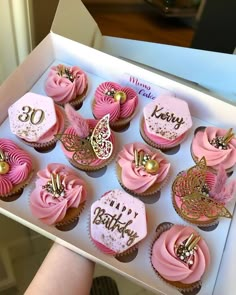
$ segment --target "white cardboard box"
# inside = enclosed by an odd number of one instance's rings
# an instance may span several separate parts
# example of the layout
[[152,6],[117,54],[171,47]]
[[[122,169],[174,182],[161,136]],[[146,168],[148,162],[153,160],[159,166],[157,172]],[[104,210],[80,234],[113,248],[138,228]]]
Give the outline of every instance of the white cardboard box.
[[[130,85],[129,80],[130,76],[135,77],[151,86],[152,95],[156,95],[161,91],[169,91],[182,98],[188,102],[193,118],[195,128],[200,125],[215,125],[226,128],[235,127],[236,108],[232,103],[228,103],[210,95],[205,91],[200,91],[198,86],[189,83],[167,78],[163,75],[156,74],[71,40],[75,39],[91,46],[144,64],[145,60],[140,53],[161,51],[161,45],[142,42],[135,42],[102,36],[96,24],[80,1],[73,1],[74,5],[68,7],[66,0],[61,0],[56,15],[51,31],[59,34],[50,33],[28,57],[25,61],[7,80],[0,88],[0,137],[5,137],[13,139],[21,146],[32,154],[36,170],[44,167],[49,162],[53,162],[53,156],[57,155],[57,161],[68,164],[60,150],[59,143],[53,152],[43,155],[37,153],[31,148],[25,146],[9,132],[9,123],[7,117],[7,109],[16,100],[30,90],[44,95],[43,86],[49,67],[53,64],[59,62],[72,65],[77,64],[87,72],[90,80],[89,93],[81,112],[86,117],[92,117],[90,106],[92,96],[97,85],[103,81],[108,80]],[[88,233],[88,219],[89,205],[105,191],[119,186],[114,175],[108,185],[106,181],[108,174],[114,174],[114,163],[108,167],[106,174],[100,178],[92,178],[84,172],[79,174],[88,182],[92,184],[88,187],[92,198],[87,202],[85,210],[82,214],[78,226],[70,232],[63,233],[51,227],[44,225],[33,217],[29,209],[28,196],[33,187],[33,181],[25,190],[24,196],[12,203],[0,203],[0,212],[15,220],[89,258],[110,268],[132,279],[153,291],[159,292],[163,294],[177,294],[176,290],[168,286],[157,278],[150,265],[149,258],[149,250],[155,231],[156,226],[163,221],[168,221],[185,224],[178,216],[170,204],[170,185],[163,189],[160,200],[154,204],[147,204],[148,221],[148,238],[140,244],[138,256],[131,263],[122,263],[99,252],[90,241]],[[232,222],[228,220],[222,220],[216,230],[209,232],[201,231],[201,235],[206,239],[212,253],[212,264],[204,277],[203,286],[199,294],[207,295],[212,294],[232,294],[233,286],[232,274],[236,267],[236,263],[228,263],[236,261],[236,255],[233,251],[232,246],[236,224],[235,213]],[[180,151],[176,155],[168,156],[172,166],[172,173],[170,184],[177,172],[193,165],[189,150],[191,135],[183,144]],[[123,143],[141,139],[138,129],[139,119],[137,115],[128,131],[117,135],[120,149]],[[231,56],[212,53],[215,63],[222,60],[229,61]],[[140,96],[139,115],[143,106],[150,100],[146,97]],[[196,51],[183,48],[182,55],[196,56]],[[182,50],[178,47],[164,46],[164,50],[169,49],[173,54]],[[150,55],[146,53],[148,66],[156,67],[155,59],[148,60]],[[206,60],[213,62],[211,53],[206,53]],[[229,209],[232,213],[236,204],[232,203]],[[61,20],[69,18],[71,22],[62,22]],[[232,100],[233,95],[230,99],[224,97],[224,100]],[[185,72],[181,77],[186,79]],[[67,36],[68,40],[60,35]],[[94,189],[96,185],[96,194]]]

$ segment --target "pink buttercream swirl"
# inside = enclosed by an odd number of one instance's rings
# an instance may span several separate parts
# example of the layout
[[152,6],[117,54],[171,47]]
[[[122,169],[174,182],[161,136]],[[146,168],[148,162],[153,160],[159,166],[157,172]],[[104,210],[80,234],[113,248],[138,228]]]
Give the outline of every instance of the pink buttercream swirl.
[[[50,163],[44,170],[40,170],[37,174],[38,178],[36,182],[36,186],[30,196],[30,206],[33,214],[43,222],[46,224],[51,225],[55,224],[59,222],[65,217],[66,213],[69,208],[77,208],[86,200],[87,194],[84,181],[79,178],[72,169],[64,165],[57,163]],[[58,174],[60,178],[61,183],[64,188],[64,195],[62,196],[56,197],[51,193],[45,189],[45,185],[51,181],[51,174],[55,175]]]
[[[154,184],[158,183],[162,183],[166,178],[169,172],[170,168],[170,164],[160,152],[156,151],[155,152],[151,151],[147,145],[139,143],[126,144],[118,155],[118,159],[117,161],[122,170],[121,175],[121,180],[125,187],[137,193],[142,193],[146,191]],[[134,155],[136,149],[138,152],[143,151],[144,153],[149,155],[151,160],[155,160],[159,163],[159,168],[156,174],[152,174],[147,172],[143,166],[136,167],[134,160],[135,156]]]
[[[53,66],[50,70],[48,77],[45,84],[45,91],[47,95],[53,98],[55,102],[63,105],[66,103],[71,101],[84,92],[88,84],[87,76],[83,70],[76,66],[68,67],[70,66],[57,65],[59,66]],[[63,73],[63,69],[65,72],[65,68],[69,75]]]
[[[103,161],[108,161],[106,160],[97,158],[95,155],[93,159],[89,159],[91,160],[89,164],[91,166],[99,166],[105,162]],[[92,133],[93,129],[94,129],[98,122],[98,120],[89,119],[85,121],[89,122],[88,123],[90,131],[90,136]],[[64,133],[66,135],[73,135],[78,136],[78,141],[79,139],[79,137],[75,129],[71,126],[67,128]],[[74,154],[74,150],[73,152],[66,150],[62,143],[62,148],[65,155],[70,159],[72,159]],[[115,141],[115,137],[113,132],[111,130],[111,134],[108,140],[112,142],[114,148]],[[84,165],[83,163],[83,159],[81,159],[81,161],[78,159],[77,158],[78,163],[82,165]],[[76,146],[75,149],[76,151]]]
[[[95,98],[93,107],[93,111],[94,115],[97,119],[101,119],[103,117],[107,114],[110,114],[110,122],[115,122],[121,119],[125,119],[131,117],[134,113],[138,104],[138,96],[136,92],[131,88],[127,87],[123,87],[116,83],[112,82],[105,82],[100,84],[96,90],[95,94]],[[124,102],[116,101],[112,95],[108,95],[106,91],[110,91],[113,89],[114,92],[121,91],[126,94],[126,99]]]
[[32,170],[32,162],[31,158],[28,153],[23,150],[10,140],[6,139],[0,139],[0,149],[4,154],[8,158],[4,161],[7,162],[10,168],[8,172],[0,175],[0,195],[3,196],[9,194],[13,190],[15,186],[26,181],[29,175]]
[[177,225],[173,225],[169,230],[163,232],[153,245],[151,259],[152,264],[155,270],[165,279],[171,281],[176,281],[181,282],[185,284],[191,284],[200,280],[210,262],[210,255],[208,247],[204,240],[201,238],[197,245],[197,250],[194,251],[194,257],[192,266],[180,260],[176,253],[176,250],[179,245],[187,240],[192,233],[196,236],[199,234],[192,228],[188,226]]
[[213,127],[208,127],[203,131],[198,131],[195,136],[192,143],[192,151],[193,155],[200,159],[204,156],[207,162],[207,166],[211,167],[216,170],[219,169],[219,165],[222,164],[225,170],[231,168],[235,165],[236,161],[236,138],[231,139],[228,145],[227,149],[220,149],[213,146],[210,142],[215,138],[220,136],[224,136],[227,132],[227,130],[219,128]]

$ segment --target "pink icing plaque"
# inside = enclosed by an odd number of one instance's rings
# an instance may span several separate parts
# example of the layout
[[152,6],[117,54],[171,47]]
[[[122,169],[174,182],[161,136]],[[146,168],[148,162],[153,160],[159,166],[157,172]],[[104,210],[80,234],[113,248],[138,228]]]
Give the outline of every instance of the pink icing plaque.
[[102,244],[116,253],[120,253],[125,251],[136,244],[144,238],[147,233],[146,216],[144,203],[139,200],[120,190],[116,189],[108,192],[99,200],[92,204],[91,209],[91,238]]
[[188,106],[186,102],[178,98],[172,96],[166,95],[161,95],[152,102],[147,105],[143,110],[145,122],[147,129],[150,134],[157,135],[161,137],[166,139],[173,140],[177,138],[183,134],[190,129],[192,125],[192,121],[190,112]]
[[8,111],[9,114],[10,126],[12,133],[30,142],[34,142],[38,140],[56,124],[56,114],[53,100],[51,98],[44,96],[28,92],[12,105],[10,107]]

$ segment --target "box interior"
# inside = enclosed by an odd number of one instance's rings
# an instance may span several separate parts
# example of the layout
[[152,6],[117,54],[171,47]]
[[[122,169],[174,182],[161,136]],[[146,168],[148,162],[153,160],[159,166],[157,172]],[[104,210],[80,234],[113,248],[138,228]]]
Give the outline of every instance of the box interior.
[[[69,232],[63,233],[52,227],[44,225],[31,215],[29,204],[29,195],[34,186],[34,178],[26,189],[24,195],[16,201],[11,203],[1,202],[0,212],[83,255],[116,271],[132,279],[145,287],[163,294],[176,294],[176,290],[161,281],[152,270],[149,259],[150,247],[155,235],[155,230],[158,224],[164,221],[169,221],[175,223],[186,224],[175,212],[171,204],[171,183],[178,172],[195,165],[189,152],[194,129],[199,126],[215,125],[226,128],[235,127],[234,120],[236,113],[236,107],[190,87],[148,71],[124,61],[53,33],[49,33],[40,45],[33,51],[22,65],[9,78],[0,89],[0,124],[0,136],[12,139],[31,154],[34,160],[35,171],[43,168],[56,158],[58,162],[69,165],[61,151],[59,142],[52,152],[45,154],[38,153],[31,148],[25,145],[11,133],[9,133],[9,122],[7,118],[7,110],[10,105],[28,91],[44,94],[44,84],[49,68],[53,64],[63,63],[70,65],[78,65],[87,72],[89,79],[89,93],[80,112],[86,118],[92,117],[91,108],[91,103],[95,89],[102,81],[113,81],[125,85],[133,87],[139,92],[141,88],[131,82],[133,76],[150,87],[153,96],[165,92],[170,92],[188,102],[194,125],[191,133],[185,142],[181,145],[181,149],[174,155],[166,155],[172,165],[171,176],[166,187],[161,192],[160,201],[146,204],[148,219],[148,237],[140,243],[137,257],[129,263],[121,262],[98,251],[93,245],[89,237],[89,210],[91,203],[97,199],[106,191],[120,187],[115,174],[115,162],[109,165],[105,174],[96,178],[84,172],[77,172],[88,184],[90,198],[76,228]],[[204,237],[210,248],[212,256],[211,266],[204,276],[202,290],[197,294],[206,294],[213,293],[214,286],[216,281],[229,229],[231,224],[231,220],[221,219],[217,228],[210,232],[199,230],[200,234]],[[120,133],[116,133],[118,151],[126,143],[137,141],[142,141],[139,131],[139,119],[143,106],[151,100],[147,97],[140,95],[140,102],[137,114],[127,131]],[[233,213],[235,201],[226,207]]]

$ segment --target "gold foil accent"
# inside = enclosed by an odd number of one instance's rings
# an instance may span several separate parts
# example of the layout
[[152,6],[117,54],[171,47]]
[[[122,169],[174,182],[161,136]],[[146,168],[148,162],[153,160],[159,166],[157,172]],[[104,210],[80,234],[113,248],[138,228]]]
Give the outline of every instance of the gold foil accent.
[[233,128],[230,128],[224,136],[223,139],[224,143],[228,144],[234,136],[234,133],[232,132],[233,130]]
[[58,173],[55,174],[51,173],[50,176],[51,181],[50,181],[44,186],[42,187],[45,189],[50,193],[56,198],[60,197],[64,197],[65,194],[64,187],[61,182],[60,177]]
[[139,167],[139,161],[138,152],[135,148],[134,152],[134,156],[135,166],[138,167]]
[[142,166],[143,161],[144,157],[144,152],[141,150],[139,153],[139,166]]
[[159,168],[159,164],[156,160],[152,159],[151,160],[151,156],[147,154],[145,154],[143,150],[141,150],[138,152],[135,148],[134,153],[134,161],[136,168],[142,166],[146,171],[147,172],[151,174],[156,174]]
[[196,247],[201,238],[200,236],[195,236],[193,232],[187,239],[179,244],[180,245],[175,244],[175,252],[180,261],[181,261],[190,267],[194,264],[195,258],[194,260],[195,250],[196,252],[198,248]]
[[0,149],[0,161],[5,161],[5,155],[2,149]]
[[73,157],[72,155],[73,160],[79,164],[84,165],[88,165],[97,158],[100,159],[107,159],[111,156],[113,149],[113,145],[109,138],[111,134],[109,123],[109,114],[104,116],[101,120],[99,120],[92,133],[90,137],[86,139],[83,139],[76,135],[64,134],[58,134],[54,136],[61,141],[65,149],[70,152],[74,152]]
[[194,249],[200,240],[201,238],[202,237],[198,236],[194,239],[193,240],[189,246],[188,245],[188,250],[190,250]]

